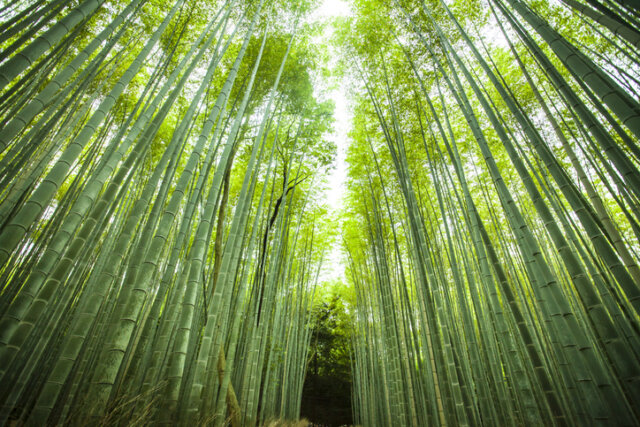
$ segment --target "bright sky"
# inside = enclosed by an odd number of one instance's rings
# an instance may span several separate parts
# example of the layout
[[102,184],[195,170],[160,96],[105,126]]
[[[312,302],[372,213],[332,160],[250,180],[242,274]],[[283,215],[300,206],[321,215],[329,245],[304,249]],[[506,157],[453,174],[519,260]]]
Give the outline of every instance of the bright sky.
[[[334,210],[340,208],[342,196],[344,192],[344,182],[346,178],[345,152],[347,143],[347,134],[349,127],[350,117],[345,85],[341,82],[338,87],[327,94],[335,103],[335,121],[334,125],[335,131],[331,138],[336,144],[338,149],[336,165],[336,168],[329,178],[329,187],[327,198],[329,206]],[[343,0],[323,0],[321,5],[314,14],[314,18],[319,21],[325,21],[330,18],[350,15],[350,10],[349,5]],[[331,57],[329,67],[336,65],[338,52],[331,48]],[[331,26],[326,26],[324,37],[325,39],[330,38],[333,30]]]
[[321,5],[316,12],[318,19],[335,17],[338,16],[347,16],[350,14],[350,10],[349,6],[347,2],[343,0],[324,0]]
[[[345,160],[348,141],[347,134],[350,124],[351,116],[344,82],[339,82],[336,88],[328,92],[327,96],[335,102],[334,125],[334,133],[329,137],[337,145],[337,156],[335,168],[328,178],[327,201],[329,207],[333,214],[341,208],[343,196],[345,191],[346,171],[346,164]],[[344,273],[344,267],[341,262],[340,243],[338,240],[325,258],[324,266],[320,281],[342,277]],[[319,21],[325,21],[330,18],[350,15],[350,9],[348,3],[342,0],[323,0],[320,6],[314,14],[314,18]],[[339,53],[330,48],[331,57],[329,67],[335,66]],[[333,30],[330,26],[326,26],[324,39],[330,38]]]

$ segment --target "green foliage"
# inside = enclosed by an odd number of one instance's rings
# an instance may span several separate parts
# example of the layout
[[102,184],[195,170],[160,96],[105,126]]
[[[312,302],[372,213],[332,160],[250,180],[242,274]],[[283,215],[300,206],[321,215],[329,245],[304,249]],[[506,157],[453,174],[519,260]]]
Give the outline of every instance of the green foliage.
[[342,424],[351,422],[351,352],[352,319],[349,313],[350,304],[347,300],[349,292],[345,285],[339,282],[324,283],[316,297],[312,312],[311,339],[308,366],[302,398],[302,414],[318,423],[330,425]]

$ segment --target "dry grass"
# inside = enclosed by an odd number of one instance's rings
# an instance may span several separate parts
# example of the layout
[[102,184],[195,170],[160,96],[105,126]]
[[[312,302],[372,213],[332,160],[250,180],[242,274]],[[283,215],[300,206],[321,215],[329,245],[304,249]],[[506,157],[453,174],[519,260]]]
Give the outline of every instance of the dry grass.
[[312,425],[309,421],[305,419],[299,420],[271,420],[266,422],[262,427],[308,427]]
[[143,393],[135,395],[125,395],[112,402],[102,416],[97,417],[93,415],[95,409],[95,405],[85,402],[77,407],[75,411],[69,414],[63,424],[69,426],[80,427],[97,426],[101,427],[114,426],[121,426],[134,427],[150,425],[153,421],[154,411],[160,401],[161,393],[166,384],[164,381],[154,387]]

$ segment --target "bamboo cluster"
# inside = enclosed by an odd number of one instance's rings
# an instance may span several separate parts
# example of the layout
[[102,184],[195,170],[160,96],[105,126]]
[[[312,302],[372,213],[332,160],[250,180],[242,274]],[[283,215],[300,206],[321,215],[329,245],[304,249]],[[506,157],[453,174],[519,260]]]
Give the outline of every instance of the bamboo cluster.
[[[310,120],[304,111],[288,112],[284,98],[288,83],[281,78],[296,36],[296,19],[282,19],[270,2],[213,1],[205,2],[134,0],[126,4],[96,0],[74,1],[5,2],[1,10],[0,103],[0,424],[16,422],[28,425],[85,424],[255,425],[271,418],[298,418],[309,340],[308,315],[323,248],[314,241],[316,205],[310,192],[315,171],[304,168],[306,149],[305,129]],[[286,29],[286,50],[267,59],[263,53],[272,46],[275,22]],[[270,67],[276,70],[269,78],[262,69]]]
[[[566,9],[516,0],[481,1],[451,11],[449,2],[395,0],[380,14],[392,17],[389,31],[380,22],[374,27],[391,41],[379,51],[352,41],[349,47],[362,96],[356,115],[352,164],[361,165],[351,174],[353,230],[345,239],[349,262],[348,272],[357,294],[353,343],[354,417],[361,425],[638,425],[640,418],[640,272],[638,265],[640,206],[640,102],[639,67],[640,9],[626,1],[566,1]],[[483,10],[492,34],[481,31],[477,19],[464,16],[475,6]],[[564,18],[589,26],[591,41],[562,25]]]

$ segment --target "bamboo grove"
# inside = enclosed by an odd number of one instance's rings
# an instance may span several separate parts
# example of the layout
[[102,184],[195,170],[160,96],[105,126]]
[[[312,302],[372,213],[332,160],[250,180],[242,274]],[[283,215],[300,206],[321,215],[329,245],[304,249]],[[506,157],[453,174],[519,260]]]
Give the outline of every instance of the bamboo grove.
[[349,274],[356,293],[352,358],[354,415],[361,425],[637,425],[640,421],[640,350],[639,344],[640,273],[638,269],[640,93],[640,10],[636,3],[616,0],[541,2],[514,0],[450,2],[424,0],[380,2],[356,0],[353,20],[343,23],[340,39],[351,63],[356,101],[350,151],[350,193],[344,232]]
[[[323,333],[345,333],[352,347],[332,353],[350,357],[354,422],[363,426],[440,425],[640,425],[640,7],[629,0],[349,0],[352,16],[335,20],[331,42],[310,17],[321,2],[285,0],[25,0],[0,5],[0,425],[263,425],[273,419],[298,419],[317,314],[341,308]],[[353,113],[347,157],[349,174],[338,227],[321,196],[337,149],[327,136],[333,125],[333,104],[321,93],[338,74],[348,81]],[[316,290],[334,242],[341,245],[345,266],[344,287]],[[335,70],[327,69],[328,43],[342,56]]]
[[2,283],[0,330],[0,424],[41,425],[67,424],[254,425],[273,418],[298,418],[310,333],[308,326],[310,307],[326,242],[317,232],[324,212],[315,189],[334,154],[334,146],[321,137],[331,125],[331,104],[315,99],[312,88],[318,52],[309,47],[308,5],[299,2],[189,1],[131,0],[5,2],[2,8],[0,81],[1,127],[0,259]]

